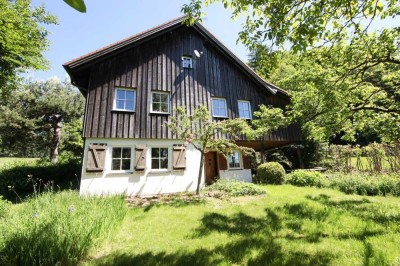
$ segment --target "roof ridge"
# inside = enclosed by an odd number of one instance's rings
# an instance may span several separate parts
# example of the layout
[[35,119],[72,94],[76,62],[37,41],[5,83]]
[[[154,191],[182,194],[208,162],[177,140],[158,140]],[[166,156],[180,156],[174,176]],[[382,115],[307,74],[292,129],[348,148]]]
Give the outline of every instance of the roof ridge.
[[180,17],[175,18],[163,23],[150,28],[125,38],[121,40],[102,47],[93,51],[78,57],[67,62],[62,65],[69,65],[74,63],[82,59],[97,53],[105,50],[109,48],[128,41],[137,37],[155,30],[163,27],[167,25],[172,24],[173,25],[183,21],[184,16],[180,16]]

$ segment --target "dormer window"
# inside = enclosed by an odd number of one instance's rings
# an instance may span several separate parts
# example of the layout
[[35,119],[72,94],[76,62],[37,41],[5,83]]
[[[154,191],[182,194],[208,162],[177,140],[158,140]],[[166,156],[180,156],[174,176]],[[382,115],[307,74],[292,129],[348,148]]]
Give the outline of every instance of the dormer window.
[[193,68],[193,61],[191,56],[182,56],[182,67],[185,68],[189,68],[189,69]]

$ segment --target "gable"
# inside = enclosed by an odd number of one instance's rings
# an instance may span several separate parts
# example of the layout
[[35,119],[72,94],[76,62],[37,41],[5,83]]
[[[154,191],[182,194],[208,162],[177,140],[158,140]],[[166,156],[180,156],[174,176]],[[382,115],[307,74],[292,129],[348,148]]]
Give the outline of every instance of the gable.
[[[63,65],[66,70],[71,77],[72,83],[78,87],[85,96],[89,85],[90,68],[92,64],[97,63],[108,58],[113,57],[125,51],[159,37],[164,34],[169,33],[177,29],[184,28],[189,28],[182,24],[183,17],[181,17],[158,26],[120,41],[68,62]],[[217,50],[233,64],[237,66],[241,71],[260,86],[264,88],[267,92],[273,95],[277,93],[281,96],[287,96],[286,92],[272,84],[267,82],[260,77],[248,66],[239,59],[214,36],[209,32],[200,24],[197,23],[190,27],[193,30],[203,37],[204,41]]]

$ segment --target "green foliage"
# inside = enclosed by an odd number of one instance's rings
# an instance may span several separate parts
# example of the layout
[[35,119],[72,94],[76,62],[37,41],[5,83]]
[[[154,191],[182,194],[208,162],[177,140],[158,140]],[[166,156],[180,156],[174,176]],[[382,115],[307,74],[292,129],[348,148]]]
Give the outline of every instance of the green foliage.
[[256,179],[257,183],[268,184],[283,184],[285,179],[285,170],[282,165],[276,162],[270,162],[262,164],[257,168],[257,172]]
[[377,175],[347,174],[339,174],[341,173],[329,174],[328,177],[320,173],[311,171],[297,170],[286,176],[286,183],[297,186],[313,186],[337,189],[347,194],[353,194],[373,196],[386,196],[390,195],[400,197],[400,180],[398,177],[387,175]]
[[244,119],[230,119],[218,121],[213,121],[210,113],[206,106],[200,106],[194,110],[187,110],[184,106],[176,108],[176,116],[172,116],[170,121],[167,125],[173,134],[177,134],[180,139],[185,142],[185,145],[192,144],[194,148],[198,150],[201,154],[199,171],[198,176],[198,180],[196,193],[199,194],[204,158],[204,154],[209,150],[216,151],[223,154],[228,150],[239,150],[245,153],[252,153],[254,149],[238,146],[234,141],[244,135],[250,138],[255,137],[252,129]]
[[64,125],[60,151],[69,151],[77,155],[81,155],[81,149],[78,147],[82,144],[81,131],[81,121],[84,110],[84,98],[77,89],[73,87],[69,81],[62,82],[57,79],[50,79],[46,81],[34,81],[28,80],[23,83],[20,83],[18,87],[9,97],[6,104],[0,106],[0,139],[2,143],[0,153],[8,156],[31,157],[47,157],[49,153],[49,149],[51,141],[51,126],[47,123],[43,122],[43,117],[58,113],[64,114]]
[[87,255],[89,250],[106,239],[113,230],[118,227],[125,216],[127,209],[124,201],[124,197],[120,196],[97,198],[88,197],[84,198],[78,196],[77,192],[67,191],[69,192],[55,193],[48,192],[27,201],[11,211],[0,221],[0,264],[5,265],[75,265]]
[[[400,76],[400,70],[399,49],[388,48],[382,52],[383,47],[391,47],[400,41],[399,30],[386,33],[372,34],[350,44],[338,44],[329,48],[314,49],[299,55],[283,52],[276,55],[279,59],[277,65],[267,73],[259,73],[275,84],[288,91],[291,97],[291,102],[287,109],[286,115],[293,121],[297,121],[302,125],[303,131],[307,132],[307,138],[319,141],[327,141],[329,137],[338,132],[345,132],[344,139],[353,141],[356,132],[367,131],[377,135],[384,141],[398,140],[400,124],[400,107],[399,102],[400,88],[396,81]],[[266,62],[260,62],[260,69]],[[378,57],[381,53],[387,56]],[[391,35],[385,38],[381,35]],[[374,47],[371,52],[370,47]]]
[[203,204],[166,205],[153,205],[141,208],[131,208],[122,224],[107,242],[90,253],[90,258],[82,262],[83,265],[238,265],[364,265],[397,265],[400,257],[400,222],[399,199],[391,197],[373,197],[353,195],[347,195],[335,190],[284,185],[280,186],[261,186],[268,191],[268,196],[252,198],[235,198],[228,200],[207,199]]
[[57,164],[52,164],[48,162],[17,162],[3,166],[0,170],[0,195],[9,200],[16,201],[39,192],[45,191],[45,188],[66,189],[75,189],[79,188],[79,182],[81,170],[81,160],[74,158],[69,160],[61,161]]
[[232,17],[237,17],[243,15],[246,19],[242,30],[239,34],[239,39],[245,44],[250,47],[254,47],[261,42],[268,41],[270,45],[280,47],[289,46],[296,51],[305,51],[308,47],[325,43],[335,43],[344,39],[348,39],[350,35],[357,37],[363,36],[367,31],[372,22],[389,17],[396,18],[400,13],[400,7],[397,1],[389,0],[376,2],[375,0],[359,1],[344,1],[336,0],[327,2],[323,0],[304,1],[298,0],[249,0],[245,1],[239,0],[191,0],[189,4],[184,5],[182,11],[190,18],[189,22],[202,19],[203,13],[201,12],[203,5],[207,5],[218,2],[223,3],[225,8],[232,10]]
[[52,15],[48,14],[45,10],[44,6],[34,7],[31,6],[30,0],[18,0],[14,1],[4,0],[0,0],[0,30],[1,34],[0,43],[0,52],[1,56],[0,63],[0,105],[4,105],[4,100],[11,92],[15,87],[18,78],[18,74],[28,69],[43,70],[47,68],[48,64],[42,53],[49,47],[49,42],[47,39],[49,32],[41,25],[46,24],[57,24],[57,19]]
[[400,179],[392,176],[381,175],[375,176],[362,175],[358,174],[346,175],[339,174],[334,176],[329,179],[329,187],[338,189],[343,192],[349,194],[355,194],[373,196],[385,196],[389,195],[396,196],[400,196]]
[[239,196],[244,196],[261,195],[266,194],[266,191],[258,186],[254,184],[240,181],[232,180],[219,180],[205,189],[208,191],[212,191],[215,190],[225,192],[230,196],[236,197]]
[[328,181],[326,177],[322,174],[320,172],[314,171],[299,170],[295,170],[295,171],[286,175],[285,179],[285,183],[286,183],[297,186],[308,186],[323,187],[327,187]]
[[3,196],[0,195],[0,219],[4,217],[8,212],[10,205],[10,203],[6,200],[3,199]]
[[82,13],[86,13],[86,6],[83,0],[64,0],[65,4],[66,3],[73,8],[78,11]]

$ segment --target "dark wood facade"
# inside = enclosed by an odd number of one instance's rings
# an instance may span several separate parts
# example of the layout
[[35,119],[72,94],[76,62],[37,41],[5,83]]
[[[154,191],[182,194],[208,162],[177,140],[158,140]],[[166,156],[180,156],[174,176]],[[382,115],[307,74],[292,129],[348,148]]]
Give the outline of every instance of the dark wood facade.
[[[88,81],[84,92],[87,98],[86,105],[84,133],[84,137],[97,138],[121,138],[172,139],[176,138],[165,125],[170,116],[174,116],[177,106],[186,106],[188,111],[201,105],[206,105],[211,112],[211,97],[221,97],[226,98],[229,119],[238,117],[238,100],[245,100],[250,101],[253,112],[257,110],[260,104],[271,105],[283,108],[289,101],[288,96],[281,92],[274,94],[238,65],[236,61],[225,54],[206,36],[192,27],[179,26],[172,29],[164,31],[155,38],[136,44],[132,44],[121,51],[114,52],[110,55],[102,57],[80,66]],[[114,92],[116,87],[134,88],[136,92],[136,105],[135,112],[113,111]],[[151,95],[152,91],[170,92],[170,115],[150,113]],[[290,126],[265,137],[264,141],[283,144],[300,140],[300,131],[298,126]],[[194,64],[192,69],[182,68],[181,59],[184,55],[192,56]],[[70,68],[69,73],[75,75],[81,75],[78,68],[74,73]],[[200,57],[195,56],[194,50],[199,51]]]

